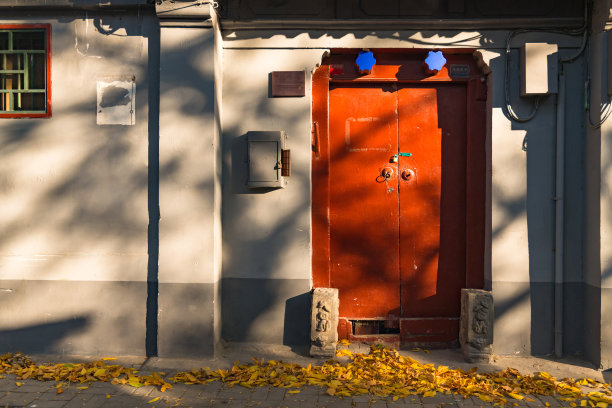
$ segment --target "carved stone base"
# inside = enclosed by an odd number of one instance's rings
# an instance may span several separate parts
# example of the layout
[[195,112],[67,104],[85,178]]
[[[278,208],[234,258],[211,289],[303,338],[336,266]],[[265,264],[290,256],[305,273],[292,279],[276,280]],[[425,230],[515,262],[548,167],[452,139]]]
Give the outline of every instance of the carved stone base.
[[493,307],[493,299],[490,291],[474,289],[462,289],[461,296],[461,311],[459,339],[464,356],[468,362],[489,361],[492,353],[494,312]]
[[310,355],[314,357],[331,357],[335,356],[336,348],[336,344],[338,340],[337,328],[338,324],[338,309],[339,305],[338,294],[338,289],[330,288],[315,288],[311,293],[311,340]]

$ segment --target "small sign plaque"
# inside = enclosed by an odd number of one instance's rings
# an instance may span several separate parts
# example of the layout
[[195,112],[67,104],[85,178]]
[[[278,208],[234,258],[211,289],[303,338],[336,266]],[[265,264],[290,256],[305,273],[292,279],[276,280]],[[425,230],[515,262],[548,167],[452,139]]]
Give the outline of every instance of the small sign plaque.
[[469,78],[470,74],[470,69],[469,65],[456,64],[452,64],[451,66],[450,64],[450,73],[449,73],[451,78]]
[[275,71],[271,73],[271,97],[301,97],[305,96],[305,71]]

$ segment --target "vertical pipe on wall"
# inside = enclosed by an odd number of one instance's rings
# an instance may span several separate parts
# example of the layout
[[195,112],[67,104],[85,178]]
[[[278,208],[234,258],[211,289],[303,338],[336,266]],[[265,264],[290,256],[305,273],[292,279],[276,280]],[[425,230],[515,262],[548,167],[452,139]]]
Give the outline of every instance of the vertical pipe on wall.
[[563,356],[563,291],[564,271],[563,267],[564,249],[564,165],[565,123],[565,78],[563,70],[563,64],[560,64],[559,82],[557,98],[556,151],[556,165],[555,220],[556,225],[555,230],[555,278],[554,301],[554,350],[556,358]]

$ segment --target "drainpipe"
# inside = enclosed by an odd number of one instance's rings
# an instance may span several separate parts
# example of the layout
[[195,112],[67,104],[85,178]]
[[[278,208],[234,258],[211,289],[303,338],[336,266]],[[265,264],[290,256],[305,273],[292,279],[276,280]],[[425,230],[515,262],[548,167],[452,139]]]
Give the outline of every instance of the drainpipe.
[[563,63],[560,63],[560,69],[557,99],[556,132],[556,181],[555,204],[556,214],[555,221],[556,225],[555,242],[555,261],[554,318],[554,351],[557,358],[563,357],[563,291],[564,271],[563,267],[564,249],[564,154],[565,132],[565,78],[563,70]]

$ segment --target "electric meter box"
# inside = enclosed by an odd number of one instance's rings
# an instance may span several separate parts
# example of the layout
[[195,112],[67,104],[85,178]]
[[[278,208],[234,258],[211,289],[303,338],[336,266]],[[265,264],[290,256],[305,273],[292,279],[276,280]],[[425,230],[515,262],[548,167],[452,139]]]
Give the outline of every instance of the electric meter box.
[[524,43],[521,48],[521,82],[521,96],[549,95],[557,93],[558,60],[558,47],[556,44],[540,43]]
[[[286,183],[284,174],[288,176],[289,172],[288,152],[285,148],[287,136],[285,131],[249,131],[247,135],[248,178],[247,184],[249,188],[284,188]],[[287,167],[283,170],[283,164]],[[283,160],[286,156],[287,160]]]

